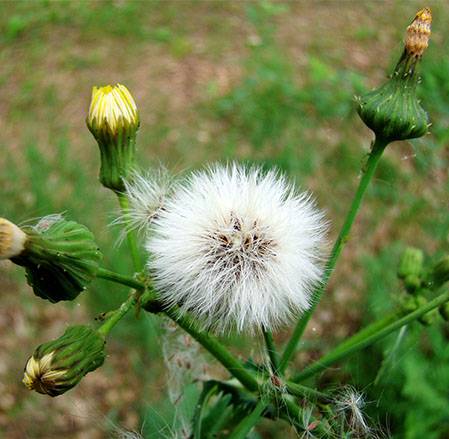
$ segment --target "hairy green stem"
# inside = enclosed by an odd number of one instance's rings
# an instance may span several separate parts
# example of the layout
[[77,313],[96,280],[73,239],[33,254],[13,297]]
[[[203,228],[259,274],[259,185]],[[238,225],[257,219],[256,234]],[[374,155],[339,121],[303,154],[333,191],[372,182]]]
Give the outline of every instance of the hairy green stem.
[[359,210],[367,188],[374,174],[385,147],[388,143],[381,139],[376,139],[373,145],[361,179],[355,195],[340,232],[331,252],[331,254],[325,269],[324,277],[321,284],[314,293],[312,300],[312,305],[302,316],[298,322],[280,360],[280,372],[283,373],[290,359],[295,352],[298,344],[310,319],[316,308],[326,288],[333,270],[344,246],[348,239],[350,231]]
[[311,416],[308,420],[308,425],[304,425],[304,420],[299,418],[303,414],[303,409],[293,401],[290,396],[286,395],[282,399],[282,403],[285,407],[285,410],[282,411],[281,416],[297,429],[299,430],[298,433],[304,433],[308,434],[305,437],[312,437],[327,438],[332,437],[330,432],[328,428],[321,422],[316,420]]
[[379,325],[376,330],[366,332],[364,336],[357,334],[344,342],[327,354],[295,376],[291,381],[298,382],[303,381],[349,355],[366,347],[389,335],[396,330],[416,320],[428,312],[449,301],[449,290],[426,304],[420,307],[414,311],[402,317],[398,316],[398,318],[385,326]]
[[100,278],[127,286],[139,290],[145,290],[145,285],[131,277],[123,275],[117,273],[103,268],[99,268],[96,275]]
[[136,303],[136,298],[134,293],[132,293],[125,302],[123,302],[119,308],[109,313],[109,314],[105,322],[98,328],[97,332],[105,337],[106,337],[111,330],[126,314]]
[[332,398],[328,395],[315,389],[298,384],[291,381],[285,381],[285,387],[288,393],[295,396],[299,398],[307,398],[320,401],[328,401]]
[[[142,262],[136,239],[135,235],[133,231],[129,229],[128,224],[125,223],[126,234],[127,236],[128,244],[133,262],[134,268],[139,273],[142,269]],[[129,207],[129,201],[126,195],[120,192],[116,192],[121,209],[125,219],[128,215]]]
[[263,334],[265,342],[266,348],[270,361],[271,368],[273,374],[277,374],[279,369],[279,357],[274,344],[273,336],[271,332],[265,329],[262,329]]

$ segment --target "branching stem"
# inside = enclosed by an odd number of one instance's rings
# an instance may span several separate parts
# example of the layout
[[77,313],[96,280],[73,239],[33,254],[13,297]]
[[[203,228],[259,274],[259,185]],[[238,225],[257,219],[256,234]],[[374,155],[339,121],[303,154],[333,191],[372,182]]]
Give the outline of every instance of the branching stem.
[[280,360],[280,373],[284,372],[289,361],[295,352],[298,344],[303,334],[308,322],[313,314],[328,284],[331,275],[342,250],[348,239],[350,231],[359,210],[367,188],[374,174],[380,159],[387,143],[381,139],[376,139],[373,145],[361,179],[355,195],[340,232],[331,252],[325,271],[323,281],[313,295],[311,308],[304,313],[298,322]]
[[297,382],[303,381],[349,355],[366,347],[389,335],[396,330],[416,320],[428,312],[449,301],[449,291],[441,294],[431,301],[412,312],[403,316],[397,315],[393,318],[387,319],[383,319],[379,322],[374,323],[345,341],[295,376],[292,381]]

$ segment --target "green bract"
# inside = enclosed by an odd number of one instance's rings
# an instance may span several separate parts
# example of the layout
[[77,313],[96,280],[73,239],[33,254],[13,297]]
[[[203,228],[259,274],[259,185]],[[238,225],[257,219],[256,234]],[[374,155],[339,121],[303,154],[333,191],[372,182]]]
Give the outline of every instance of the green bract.
[[420,137],[427,133],[429,124],[427,113],[422,108],[416,94],[416,88],[419,80],[416,70],[416,66],[428,45],[430,34],[430,27],[432,18],[430,8],[424,8],[417,13],[414,20],[407,29],[404,51],[398,63],[390,80],[379,88],[358,99],[358,106],[357,110],[361,118],[368,127],[373,130],[377,138],[387,143],[397,140],[411,139]]
[[62,394],[78,384],[85,375],[101,366],[105,358],[105,339],[89,326],[70,326],[62,336],[55,340],[40,345],[29,359],[25,367],[23,382],[29,390],[35,390],[39,393],[57,396]]
[[102,257],[92,233],[84,226],[75,222],[62,219],[58,219],[42,226],[42,221],[35,227],[25,227],[21,229],[28,235],[25,244],[25,248],[19,256],[10,259],[15,263],[25,267],[27,280],[36,295],[52,302],[58,302],[62,300],[73,300],[80,294],[95,277]]
[[368,127],[373,130],[377,137],[387,142],[416,138],[420,137],[427,133],[429,122],[427,114],[422,108],[416,95],[417,78],[412,75],[406,78],[404,78],[395,73],[389,81],[379,88],[358,99],[358,106],[357,111],[361,118]]

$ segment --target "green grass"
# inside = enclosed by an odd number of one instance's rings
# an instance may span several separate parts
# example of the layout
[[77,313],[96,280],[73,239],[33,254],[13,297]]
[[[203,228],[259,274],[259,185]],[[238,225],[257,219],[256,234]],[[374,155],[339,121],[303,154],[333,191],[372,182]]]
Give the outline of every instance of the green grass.
[[[114,247],[119,231],[109,226],[117,208],[114,196],[97,184],[98,149],[83,124],[91,86],[99,83],[122,81],[135,93],[143,119],[139,143],[141,166],[162,161],[175,170],[197,167],[208,161],[239,159],[269,167],[276,166],[296,180],[303,189],[311,189],[332,221],[331,236],[335,236],[354,190],[372,135],[356,117],[353,96],[382,81],[397,52],[403,29],[414,15],[416,3],[386,5],[391,14],[376,13],[372,3],[362,3],[354,10],[358,20],[345,20],[349,5],[318,4],[315,11],[301,4],[258,2],[36,2],[6,2],[0,5],[1,62],[0,87],[4,91],[0,146],[5,153],[0,158],[1,215],[18,222],[58,212],[87,225],[94,232],[105,255],[105,266],[127,274],[132,268],[125,246]],[[445,254],[448,250],[449,218],[447,214],[449,118],[449,65],[447,54],[449,8],[436,2],[435,37],[422,65],[423,80],[419,91],[432,120],[431,135],[416,141],[391,145],[383,159],[350,242],[322,308],[345,321],[349,333],[362,322],[383,314],[399,288],[394,272],[401,250],[407,245],[422,247],[430,254]],[[449,432],[448,422],[442,413],[448,400],[438,387],[449,382],[447,363],[447,329],[441,324],[426,330],[412,327],[397,357],[399,362],[374,386],[373,361],[380,367],[394,337],[353,359],[343,369],[323,378],[323,384],[353,379],[376,403],[367,407],[372,418],[390,422],[393,437],[442,437]],[[106,365],[107,377],[122,390],[131,387],[138,395],[131,406],[148,437],[162,437],[161,429],[172,425],[173,409],[163,392],[164,375],[157,318],[129,316],[114,332],[110,355],[125,355],[124,366]],[[98,280],[80,301],[88,319],[118,304],[126,291]],[[20,295],[1,299],[5,306],[42,310],[52,305],[39,303],[25,286],[19,269],[5,271],[5,280],[12,279]],[[25,413],[26,394],[21,394],[7,414],[12,421],[37,418],[40,398],[34,398],[31,413]],[[338,302],[331,293],[341,290],[349,290],[361,311],[356,317],[346,317],[348,304]],[[118,423],[126,423],[126,404],[105,402],[103,414]],[[336,340],[329,327],[320,341],[309,335],[310,347],[327,346]],[[260,432],[266,437],[278,437],[272,423],[263,423]],[[10,379],[19,386],[17,374],[28,352],[23,352]],[[253,342],[243,338],[236,341],[241,351],[246,353]],[[47,437],[57,427],[50,423],[34,437]],[[36,318],[28,325],[38,332],[45,323]],[[28,333],[29,344],[37,344],[38,336]]]

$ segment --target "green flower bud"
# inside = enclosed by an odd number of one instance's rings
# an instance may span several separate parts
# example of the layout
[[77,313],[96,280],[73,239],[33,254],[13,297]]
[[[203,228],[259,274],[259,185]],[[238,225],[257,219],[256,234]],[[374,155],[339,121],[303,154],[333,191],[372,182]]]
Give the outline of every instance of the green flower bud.
[[449,281],[449,256],[447,256],[442,259],[436,263],[432,270],[430,277],[430,281],[432,284],[433,288],[438,287]]
[[397,273],[398,277],[404,281],[404,285],[407,291],[411,293],[415,292],[420,288],[421,284],[421,278],[423,271],[423,262],[424,256],[422,251],[418,249],[409,247],[405,250],[401,258],[398,269]]
[[414,311],[418,308],[419,304],[416,296],[411,296],[407,295],[406,297],[402,298],[401,302],[401,306],[402,310],[406,313],[410,313]]
[[27,280],[36,295],[54,303],[63,300],[73,300],[80,294],[95,277],[102,257],[92,233],[84,226],[72,221],[67,221],[59,217],[54,218],[48,217],[41,220],[36,227],[23,227],[22,231],[26,234],[23,251],[18,255],[11,258],[13,262],[25,268]]
[[64,393],[78,384],[85,375],[101,366],[105,358],[105,339],[89,326],[70,326],[60,338],[40,345],[28,360],[25,367],[23,382],[29,390],[34,390],[42,394],[47,394],[53,397]]
[[91,101],[88,116],[86,121],[89,129],[97,141],[100,149],[101,160],[100,181],[104,186],[115,191],[121,191],[125,190],[123,180],[127,178],[134,165],[136,148],[136,135],[140,122],[137,107],[131,94],[125,86],[118,84],[114,86],[93,87]]
[[420,137],[427,133],[429,124],[427,113],[422,108],[416,95],[416,88],[419,79],[415,67],[428,45],[432,16],[429,8],[424,8],[417,13],[415,18],[407,29],[407,33],[404,51],[398,63],[390,80],[379,88],[357,99],[358,103],[357,111],[364,123],[373,130],[377,138],[381,139],[387,143],[394,141]]

